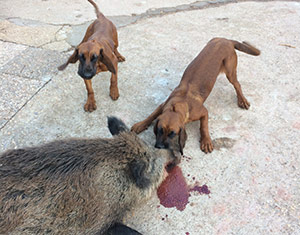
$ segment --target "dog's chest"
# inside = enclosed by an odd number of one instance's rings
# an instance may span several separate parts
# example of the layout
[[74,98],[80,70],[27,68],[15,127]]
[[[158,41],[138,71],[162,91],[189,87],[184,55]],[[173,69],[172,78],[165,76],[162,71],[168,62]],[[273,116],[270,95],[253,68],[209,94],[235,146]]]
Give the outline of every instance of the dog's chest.
[[97,73],[101,72],[108,71],[107,67],[105,66],[107,65],[105,65],[101,62],[98,61],[97,64]]

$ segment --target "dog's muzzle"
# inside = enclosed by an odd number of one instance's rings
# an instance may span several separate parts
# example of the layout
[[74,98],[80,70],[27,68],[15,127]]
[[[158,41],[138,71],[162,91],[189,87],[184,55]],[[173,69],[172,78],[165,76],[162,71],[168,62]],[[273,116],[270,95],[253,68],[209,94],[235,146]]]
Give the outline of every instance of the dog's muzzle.
[[84,79],[89,80],[96,74],[93,70],[89,71],[85,70],[84,71],[79,69],[78,72],[79,75]]
[[169,147],[169,143],[156,142],[155,147],[155,148],[162,149],[168,149]]

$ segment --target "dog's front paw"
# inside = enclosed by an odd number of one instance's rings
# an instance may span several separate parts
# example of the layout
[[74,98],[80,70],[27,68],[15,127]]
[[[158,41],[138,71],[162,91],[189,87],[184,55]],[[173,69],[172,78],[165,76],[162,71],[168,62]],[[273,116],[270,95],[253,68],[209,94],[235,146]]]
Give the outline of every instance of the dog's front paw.
[[132,131],[138,134],[144,130],[148,128],[145,128],[143,124],[141,123],[143,122],[140,122],[135,124],[131,127],[131,131]]
[[246,98],[242,98],[238,99],[238,106],[243,109],[247,109],[248,110],[250,106],[250,104],[247,100]]
[[112,99],[113,100],[117,100],[119,97],[119,93],[118,88],[111,88],[110,91],[110,96]]
[[84,106],[84,110],[87,112],[92,112],[97,109],[96,103],[95,100],[91,100],[89,98]]
[[210,138],[204,137],[206,138],[201,139],[200,142],[200,147],[203,152],[207,153],[209,152],[210,154],[213,150],[213,146],[212,142]]

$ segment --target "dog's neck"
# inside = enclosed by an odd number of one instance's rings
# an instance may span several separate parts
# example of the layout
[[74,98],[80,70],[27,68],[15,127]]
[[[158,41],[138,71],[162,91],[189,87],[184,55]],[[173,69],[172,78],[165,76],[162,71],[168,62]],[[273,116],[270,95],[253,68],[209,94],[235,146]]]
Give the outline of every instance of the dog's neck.
[[112,40],[108,39],[105,37],[100,37],[100,38],[96,36],[96,37],[92,35],[88,40],[89,41],[91,41],[99,45],[101,46],[99,47],[103,47],[105,45],[110,47],[112,51],[114,48],[114,42]]
[[178,102],[170,100],[171,101],[167,103],[169,104],[165,106],[164,109],[166,111],[173,112],[177,114],[180,118],[181,124],[184,125],[189,119],[189,107],[186,101],[180,101]]

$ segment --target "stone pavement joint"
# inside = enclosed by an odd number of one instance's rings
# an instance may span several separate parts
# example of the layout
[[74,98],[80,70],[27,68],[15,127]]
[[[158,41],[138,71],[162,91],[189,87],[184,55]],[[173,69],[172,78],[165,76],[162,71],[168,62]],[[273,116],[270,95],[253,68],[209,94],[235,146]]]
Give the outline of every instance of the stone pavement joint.
[[[226,4],[242,2],[271,2],[275,0],[212,0],[208,1],[198,1],[188,4],[179,5],[174,7],[169,7],[150,9],[143,13],[139,14],[126,15],[110,16],[106,16],[113,21],[117,28],[121,28],[136,23],[140,20],[147,18],[157,17],[175,13],[180,12],[198,10],[214,7],[218,7]],[[57,26],[61,26],[55,34],[59,32],[65,26],[73,28],[68,34],[67,42],[69,43],[69,47],[63,51],[67,52],[72,50],[81,40],[85,31],[88,26],[92,21],[88,21],[80,24],[60,24],[46,23],[38,21],[18,18],[16,17],[7,17],[6,20],[17,25],[24,26],[38,26],[44,25]],[[64,40],[52,40],[36,47],[41,48],[52,43],[56,43]],[[293,2],[297,2],[297,0],[278,0],[280,1]],[[0,38],[0,40],[5,41],[10,41],[8,40],[4,40]]]
[[[19,105],[20,106],[16,108],[13,113],[6,118],[6,120],[1,120],[0,118],[0,131],[15,117],[27,104],[29,102],[48,84],[51,80],[50,78],[49,80],[45,82],[40,86],[37,89],[32,95],[31,93],[24,102],[23,104]],[[1,76],[1,72],[0,74]]]

